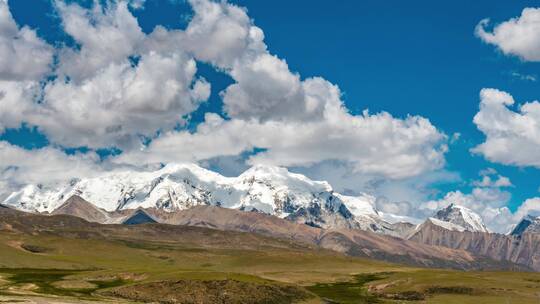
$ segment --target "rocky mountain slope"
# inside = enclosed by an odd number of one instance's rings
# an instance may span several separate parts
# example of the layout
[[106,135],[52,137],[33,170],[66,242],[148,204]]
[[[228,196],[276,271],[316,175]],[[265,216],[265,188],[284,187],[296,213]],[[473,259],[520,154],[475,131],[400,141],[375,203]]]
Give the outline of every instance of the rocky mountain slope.
[[[273,216],[255,212],[246,212],[213,206],[196,206],[189,209],[175,212],[165,212],[157,208],[144,209],[144,215],[165,223],[174,224],[168,225],[153,223],[145,223],[141,225],[104,225],[88,222],[76,217],[65,215],[44,215],[27,213],[11,209],[0,209],[0,227],[5,226],[13,232],[17,231],[32,234],[44,232],[73,237],[96,237],[108,239],[115,238],[128,234],[133,237],[142,236],[164,241],[181,239],[194,228],[203,229],[197,241],[207,244],[217,240],[205,239],[206,235],[212,235],[215,229],[229,233],[248,233],[253,238],[268,237],[268,241],[279,240],[288,246],[307,248],[323,248],[353,256],[362,257],[410,265],[429,267],[439,267],[463,269],[507,269],[515,267],[503,262],[499,262],[474,255],[462,250],[419,244],[414,242],[366,231],[346,229],[333,229],[327,230],[293,222]],[[142,209],[132,210],[130,220],[138,218]],[[248,246],[237,242],[237,248]]]
[[[147,172],[128,171],[108,173],[95,178],[76,180],[53,186],[28,185],[19,191],[11,194],[3,203],[23,211],[53,213],[62,208],[68,208],[63,203],[75,194],[100,209],[110,212],[143,208],[154,208],[168,212],[183,210],[200,205],[218,206],[246,211],[255,211],[322,228],[350,228],[382,232],[394,233],[394,227],[382,219],[374,207],[374,198],[368,195],[354,197],[337,194],[327,182],[313,181],[302,175],[288,172],[285,168],[262,166],[255,166],[237,177],[226,177],[193,164],[170,164],[159,170]],[[103,222],[97,210],[85,210],[95,215],[95,221]]]
[[507,261],[525,266],[540,272],[540,234],[534,233],[524,233],[518,236],[483,232],[474,232],[463,230],[449,229],[428,220],[417,228],[414,232],[408,239],[421,244],[446,247],[448,248],[465,250],[475,255],[484,256],[500,261]]
[[403,235],[408,235],[409,240],[356,229],[331,228],[325,229],[295,222],[259,212],[250,212],[208,205],[200,205],[181,210],[169,211],[155,207],[119,210],[111,212],[101,209],[80,197],[74,196],[54,211],[53,215],[72,215],[97,223],[135,224],[156,222],[174,225],[203,227],[222,230],[255,233],[333,250],[355,256],[359,256],[395,262],[432,267],[448,267],[464,269],[533,269],[540,270],[539,257],[540,250],[539,245],[540,235],[527,233],[520,237],[511,237],[488,233],[466,231],[463,227],[437,219],[431,218],[419,226],[403,223],[392,225],[393,229],[401,230]]

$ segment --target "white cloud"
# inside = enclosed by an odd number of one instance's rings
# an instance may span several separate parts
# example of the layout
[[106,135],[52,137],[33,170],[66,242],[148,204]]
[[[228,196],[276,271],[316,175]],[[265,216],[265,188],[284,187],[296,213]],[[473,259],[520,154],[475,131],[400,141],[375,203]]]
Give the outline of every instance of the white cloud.
[[129,3],[130,7],[136,10],[144,9],[146,1],[147,0],[130,0]]
[[535,75],[528,74],[524,74],[517,72],[513,71],[515,72],[511,72],[510,75],[515,78],[520,80],[527,81],[536,82],[537,80],[537,76]]
[[481,178],[480,180],[473,181],[472,185],[479,187],[491,187],[495,188],[506,187],[512,187],[513,185],[508,177],[503,176],[497,173],[497,171],[492,168],[487,168],[489,169],[481,170],[479,174]]
[[481,38],[484,42],[497,46],[504,54],[517,56],[526,61],[540,61],[540,8],[525,8],[522,12],[520,17],[511,19],[495,26],[492,32],[487,31],[486,28],[489,24],[489,19],[482,20],[477,26],[475,31],[477,36]]
[[[339,87],[319,77],[302,79],[301,75],[290,70],[285,60],[268,52],[262,30],[254,25],[244,9],[228,3],[203,0],[191,0],[195,14],[185,30],[169,30],[159,26],[149,35],[143,34],[126,1],[104,7],[97,4],[90,10],[60,1],[55,2],[65,30],[79,44],[80,48],[61,48],[58,52],[57,78],[45,84],[43,91],[36,94],[21,83],[0,85],[3,101],[10,100],[9,105],[17,105],[16,115],[4,124],[9,127],[25,122],[38,127],[53,144],[69,147],[86,146],[93,148],[117,146],[126,151],[113,161],[123,164],[140,164],[185,161],[201,161],[223,157],[234,157],[258,147],[263,151],[250,156],[247,162],[299,167],[311,166],[328,161],[339,161],[348,164],[354,173],[377,178],[404,179],[444,167],[447,137],[426,119],[418,116],[395,117],[385,112],[370,114],[367,110],[360,115],[352,115],[346,108]],[[210,112],[194,132],[178,131],[173,128],[208,98],[210,91],[209,83],[196,77],[196,60],[207,62],[232,77],[235,82],[221,93],[226,119]],[[150,145],[140,150],[140,136],[152,137]],[[8,117],[11,110],[0,108],[0,117]],[[35,103],[35,97],[43,93],[40,103]]]
[[50,71],[50,64],[52,63],[53,49],[37,36],[35,31],[26,26],[19,29],[10,12],[7,1],[0,1],[0,81],[5,80],[37,80]]
[[519,207],[514,216],[516,221],[528,215],[539,216],[540,216],[540,197],[536,197],[528,199]]
[[518,107],[518,111],[514,111],[509,108],[514,104],[514,99],[510,94],[494,89],[483,89],[480,94],[480,111],[475,115],[474,122],[480,131],[484,133],[486,137],[486,141],[471,150],[474,152],[482,155],[491,161],[509,165],[524,166],[531,166],[540,167],[540,127],[540,103],[535,101],[522,104]]
[[214,114],[208,114],[204,123],[200,125],[195,133],[179,132],[165,134],[151,143],[149,147],[141,151],[132,151],[120,156],[118,162],[138,163],[143,162],[166,162],[180,160],[196,161],[219,156],[234,155],[257,148],[266,150],[252,156],[247,160],[251,164],[260,163],[285,166],[308,166],[327,160],[339,160],[349,162],[356,172],[394,178],[403,178],[440,168],[444,163],[445,146],[441,142],[445,137],[425,119],[418,117],[409,117],[404,120],[393,118],[388,112],[375,115],[353,116],[344,112],[338,112],[331,119],[309,122],[290,122],[274,121],[260,122],[253,120],[246,121],[237,119],[225,120]]
[[121,1],[115,4],[112,3],[105,8],[100,5],[99,1],[95,1],[91,11],[76,4],[67,4],[62,1],[55,1],[63,25],[64,31],[80,44],[80,48],[63,48],[60,52],[59,75],[68,75],[75,83],[93,77],[102,70],[114,64],[120,64],[125,62],[128,56],[137,54],[136,49],[143,41],[145,37],[136,19],[129,11],[127,2]]
[[39,92],[40,88],[38,83],[34,81],[0,81],[0,134],[3,133],[5,128],[15,128],[19,127],[21,122],[32,107],[32,101]]
[[244,9],[226,2],[217,2],[205,0],[190,0],[194,13],[193,17],[185,32],[185,47],[189,49],[199,60],[209,62],[221,69],[228,70],[232,69],[237,62],[251,56],[264,53],[266,49],[264,42],[264,34],[262,30],[254,25]]
[[395,178],[414,176],[443,166],[446,136],[439,131],[426,119],[416,116],[398,119],[385,112],[372,115],[366,112],[361,115],[351,115],[345,107],[338,87],[319,77],[302,80],[299,74],[291,72],[285,61],[269,53],[263,41],[264,33],[251,22],[245,10],[224,2],[193,0],[195,15],[184,33],[176,33],[197,59],[209,62],[230,75],[236,82],[222,92],[224,109],[230,120],[226,120],[214,114],[206,115],[206,121],[200,125],[194,133],[182,132],[171,132],[153,141],[150,146],[141,151],[131,151],[120,157],[119,162],[164,162],[182,159],[194,161],[223,156],[231,156],[256,148],[266,150],[248,158],[249,164],[262,163],[285,166],[308,166],[327,160],[335,160],[349,162],[357,172]]
[[0,200],[12,191],[23,185],[30,184],[48,184],[80,177],[90,177],[105,169],[98,164],[99,158],[96,154],[92,153],[67,155],[61,151],[51,147],[47,147],[33,150],[29,150],[14,146],[4,141],[0,141]]
[[[67,147],[87,146],[91,148],[114,147],[129,149],[140,146],[140,136],[152,137],[159,131],[171,130],[185,121],[184,117],[194,111],[200,103],[206,101],[210,94],[210,83],[196,77],[196,62],[189,54],[172,44],[159,44],[160,35],[167,35],[167,31],[161,27],[155,34],[147,36],[143,34],[134,16],[129,12],[126,2],[112,3],[104,9],[97,1],[91,11],[74,4],[69,5],[57,0],[56,5],[60,13],[65,31],[80,44],[80,49],[62,47],[59,51],[57,78],[45,84],[40,102],[35,102],[41,92],[29,91],[37,86],[20,83],[0,83],[0,91],[4,92],[0,117],[10,117],[4,125],[13,127],[23,122],[36,126],[54,143]],[[130,57],[137,57],[136,62],[130,61]]]
[[48,84],[45,89],[44,101],[36,115],[26,117],[27,121],[39,126],[47,134],[51,141],[68,146],[85,146],[97,148],[112,145],[124,148],[138,141],[137,135],[153,136],[156,131],[162,129],[172,129],[181,121],[183,116],[195,110],[199,103],[207,99],[210,93],[210,86],[205,80],[195,80],[196,65],[194,61],[180,53],[164,54],[152,52],[142,55],[137,66],[133,67],[127,62],[110,65],[94,77],[86,80],[79,84],[57,80]]

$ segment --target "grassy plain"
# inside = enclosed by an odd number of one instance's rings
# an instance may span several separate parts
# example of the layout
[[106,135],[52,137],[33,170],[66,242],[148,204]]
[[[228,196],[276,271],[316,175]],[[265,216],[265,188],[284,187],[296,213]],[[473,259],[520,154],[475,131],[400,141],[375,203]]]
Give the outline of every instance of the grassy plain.
[[[171,303],[188,303],[212,295],[228,303],[243,303],[248,301],[240,296],[243,291],[253,293],[252,300],[264,303],[472,303],[540,303],[540,274],[517,272],[468,272],[447,270],[414,268],[341,255],[330,251],[296,245],[285,241],[233,232],[209,231],[203,228],[191,229],[190,232],[175,240],[146,237],[143,230],[139,234],[131,232],[106,238],[96,237],[79,232],[66,235],[47,232],[27,233],[0,230],[0,302],[31,301],[38,303],[44,299],[53,299],[59,303],[88,301],[95,302],[132,302],[154,296],[156,302]],[[166,281],[162,286],[175,286],[175,290],[194,293],[186,297],[154,286]],[[221,286],[218,294],[212,294],[211,286]],[[204,237],[224,242],[207,244]],[[217,285],[211,282],[227,280]],[[233,293],[241,297],[231,297]]]

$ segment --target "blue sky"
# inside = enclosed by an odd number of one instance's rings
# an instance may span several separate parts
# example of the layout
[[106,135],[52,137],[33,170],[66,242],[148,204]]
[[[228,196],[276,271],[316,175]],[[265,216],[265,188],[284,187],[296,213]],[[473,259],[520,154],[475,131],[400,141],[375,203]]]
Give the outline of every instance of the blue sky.
[[[518,104],[538,99],[540,82],[532,79],[540,76],[540,63],[506,54],[475,36],[475,26],[484,18],[491,18],[490,31],[495,25],[520,15],[523,9],[538,4],[534,1],[413,1],[273,1],[239,0],[231,2],[247,9],[256,26],[262,29],[269,52],[286,61],[290,70],[300,74],[302,79],[320,76],[340,87],[344,103],[352,114],[360,115],[365,108],[374,113],[385,111],[402,120],[409,115],[418,115],[428,119],[436,128],[450,137],[456,133],[460,134],[459,139],[449,144],[449,150],[445,155],[446,165],[438,170],[460,176],[459,180],[435,182],[431,187],[436,190],[433,198],[441,198],[446,192],[457,190],[467,193],[473,189],[472,181],[479,179],[479,171],[492,167],[501,175],[509,178],[514,186],[505,190],[513,195],[508,205],[513,212],[526,199],[539,196],[540,170],[532,166],[520,167],[487,161],[482,155],[473,155],[469,150],[485,141],[485,136],[472,121],[479,108],[481,88],[494,88],[510,93]],[[72,46],[77,44],[62,28],[61,20],[49,0],[33,1],[31,10],[27,1],[9,1],[11,14],[19,26],[26,25],[37,30],[37,35],[51,45],[63,45]],[[144,9],[130,9],[143,31],[148,34],[159,24],[169,29],[185,29],[194,13],[185,1],[158,0],[145,2]],[[221,92],[234,82],[230,76],[209,64],[198,61],[196,74],[203,77],[212,85],[210,98],[192,113],[187,125],[177,127],[194,131],[203,120],[206,112],[224,113]],[[6,128],[0,139],[27,149],[55,146],[37,126],[23,125],[22,129]],[[118,150],[103,147],[97,150],[104,159]],[[86,147],[64,147],[68,153],[85,151]],[[68,1],[89,8],[93,6],[92,1]]]
[[[367,107],[372,111],[388,111],[397,116],[416,114],[429,118],[433,124],[450,134],[457,132],[461,133],[461,139],[452,146],[447,156],[448,169],[459,172],[465,180],[476,179],[480,170],[491,167],[510,178],[515,186],[511,206],[515,207],[526,199],[537,195],[540,184],[540,170],[532,168],[519,168],[499,165],[486,161],[480,156],[472,156],[468,150],[480,143],[484,136],[471,121],[478,111],[480,90],[487,87],[497,88],[511,93],[518,102],[537,100],[540,89],[540,83],[517,79],[512,76],[512,72],[535,75],[540,72],[540,63],[521,62],[518,58],[504,56],[479,40],[474,34],[474,28],[479,21],[487,17],[500,22],[519,15],[524,7],[534,6],[534,1],[452,1],[446,3],[430,1],[336,1],[331,5],[326,1],[293,1],[237,1],[247,7],[258,25],[265,29],[266,39],[272,51],[285,58],[293,70],[298,70],[304,75],[321,75],[340,86],[345,94],[344,100],[352,111],[360,112]],[[461,185],[444,185],[445,190]]]

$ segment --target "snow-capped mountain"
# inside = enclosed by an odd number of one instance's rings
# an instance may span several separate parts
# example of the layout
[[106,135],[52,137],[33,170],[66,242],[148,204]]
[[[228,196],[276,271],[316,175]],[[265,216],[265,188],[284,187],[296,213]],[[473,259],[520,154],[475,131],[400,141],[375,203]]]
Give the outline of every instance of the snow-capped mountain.
[[380,218],[374,207],[374,198],[367,195],[355,197],[341,195],[335,192],[327,182],[314,181],[300,174],[291,173],[284,168],[265,166],[254,166],[237,177],[226,177],[193,164],[171,164],[152,172],[129,171],[107,173],[98,177],[71,181],[67,183],[48,187],[36,185],[29,185],[11,195],[2,203],[25,211],[50,213],[57,209],[71,196],[76,195],[100,208],[110,212],[121,210],[143,208],[154,208],[170,212],[187,209],[197,205],[211,205],[241,210],[262,212],[294,221],[325,228],[355,228],[383,232],[388,224]]
[[482,218],[477,214],[471,210],[465,207],[453,204],[451,204],[445,208],[438,211],[432,218],[428,219],[434,224],[450,230],[460,231],[483,232],[489,232],[489,231],[483,222]]
[[529,215],[527,215],[519,222],[511,232],[510,234],[513,235],[519,236],[523,234],[524,233],[540,233],[540,217]]

